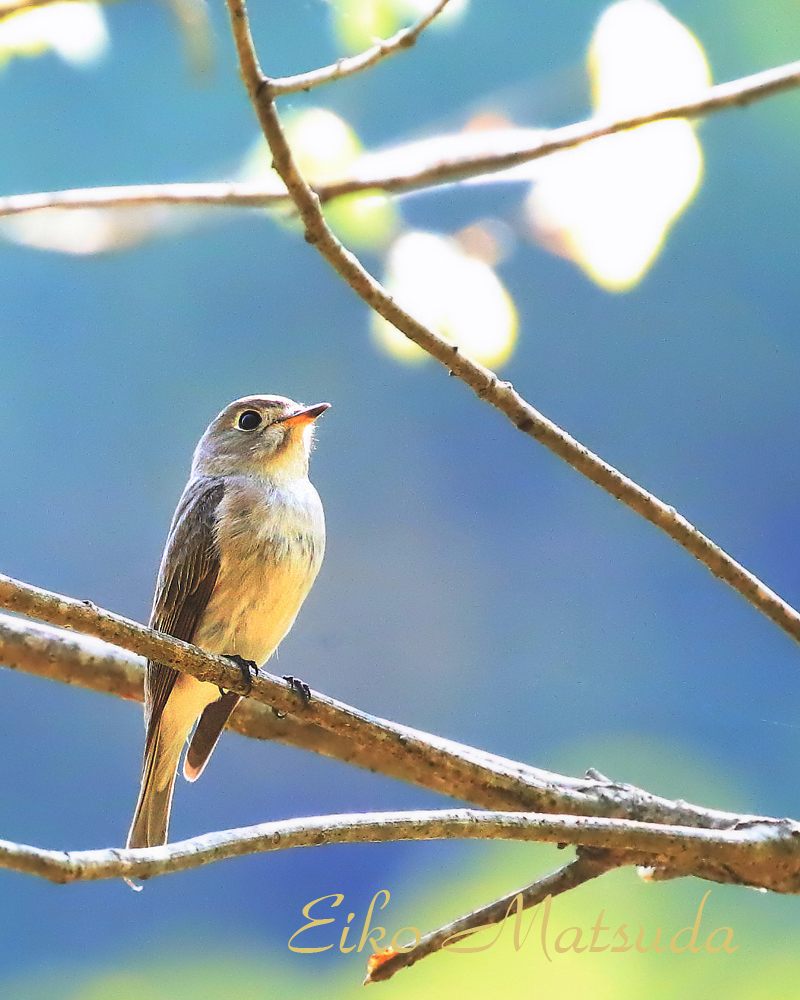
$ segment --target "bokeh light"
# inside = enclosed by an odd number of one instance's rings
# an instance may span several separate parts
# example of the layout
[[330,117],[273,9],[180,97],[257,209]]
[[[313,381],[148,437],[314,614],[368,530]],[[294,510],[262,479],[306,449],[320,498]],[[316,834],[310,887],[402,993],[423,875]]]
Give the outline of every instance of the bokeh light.
[[[386,282],[388,289],[403,308],[473,358],[487,364],[499,365],[507,359],[513,349],[518,329],[517,315],[513,301],[492,268],[483,261],[463,251],[455,241],[437,234],[413,231],[404,233],[394,243],[388,252]],[[373,315],[372,328],[378,343],[393,356],[402,361],[423,361],[428,355],[380,316]]]
[[[702,173],[703,155],[692,124],[685,120],[669,120],[608,136],[546,158],[537,166],[538,181],[528,198],[527,209],[534,234],[546,247],[575,261],[595,281],[609,291],[624,291],[635,285],[648,270],[661,248],[669,228],[695,195]],[[589,51],[589,66],[597,120],[611,120],[642,113],[669,103],[679,104],[697,98],[710,82],[710,74],[703,50],[693,35],[659,4],[650,0],[623,0],[606,10],[596,28]]]
[[66,62],[77,67],[92,66],[105,55],[109,45],[109,37],[101,4],[92,0],[66,0],[37,8],[20,11],[0,21],[0,67],[15,55],[34,56],[51,49]]

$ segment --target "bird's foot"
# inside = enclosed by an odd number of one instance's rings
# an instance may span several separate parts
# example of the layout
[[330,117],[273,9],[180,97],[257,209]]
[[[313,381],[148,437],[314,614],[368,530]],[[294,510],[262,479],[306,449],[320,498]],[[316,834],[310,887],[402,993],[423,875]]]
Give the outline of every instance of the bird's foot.
[[[254,661],[245,659],[238,654],[226,654],[227,659],[233,661],[240,670],[242,675],[242,681],[246,688],[249,695],[252,686],[252,682],[253,678],[258,676],[258,666]],[[225,693],[221,687],[220,689],[221,694]]]
[[294,692],[302,698],[304,705],[308,705],[311,699],[311,689],[307,683],[291,675],[283,675],[283,679],[288,682]]

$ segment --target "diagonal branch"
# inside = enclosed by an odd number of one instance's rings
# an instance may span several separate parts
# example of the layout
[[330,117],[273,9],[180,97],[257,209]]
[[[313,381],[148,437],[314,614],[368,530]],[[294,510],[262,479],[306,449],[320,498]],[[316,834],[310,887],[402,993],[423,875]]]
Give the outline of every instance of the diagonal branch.
[[260,181],[256,182],[214,182],[115,186],[13,195],[0,198],[0,217],[47,209],[130,208],[158,205],[196,207],[207,206],[249,208],[262,208],[285,205],[287,198],[285,190],[279,182],[273,185]]
[[[143,699],[145,658],[93,637],[6,615],[0,613],[0,664],[8,668],[140,703]],[[268,706],[248,697],[241,701],[229,721],[229,729],[242,735],[261,740],[271,740],[313,751],[367,768],[372,767],[372,754],[354,741],[289,715],[280,717]]]
[[[591,814],[712,829],[729,829],[750,817],[666,799],[628,784],[612,781],[593,771],[584,778],[562,776],[369,715],[316,692],[306,706],[285,681],[261,671],[244,703],[253,703],[252,715],[244,714],[242,730],[248,735],[273,738],[263,716],[274,706],[288,713],[282,741],[379,772],[485,808],[546,813]],[[146,656],[156,649],[158,660],[223,688],[230,682],[241,685],[241,674],[224,659],[100,609],[0,576],[0,606],[12,607],[56,624],[76,627],[72,614],[79,610],[82,628],[93,636],[106,639]],[[63,635],[5,615],[0,622],[0,664],[107,690],[112,686],[91,677],[92,659],[99,652],[88,637]],[[102,671],[108,673],[109,646],[100,651]],[[126,678],[120,695],[131,698],[132,683]],[[64,679],[53,666],[66,662],[68,677]],[[121,666],[126,676],[131,665],[123,656]]]
[[[148,876],[257,850],[349,840],[424,839],[443,836],[490,837],[547,841],[638,852],[648,855],[624,862],[649,865],[658,879],[692,874],[714,881],[749,885],[785,893],[800,893],[800,825],[792,821],[733,814],[660,798],[635,787],[610,781],[592,771],[584,780],[557,775],[372,717],[316,693],[302,715],[279,738],[476,804],[514,811],[490,814],[467,811],[402,815],[399,820],[339,817],[230,831],[149,853],[111,851],[65,854],[12,844],[0,844],[0,865],[62,881],[87,878]],[[129,657],[118,657],[86,636],[69,636],[8,616],[0,616],[0,662],[16,668],[86,684],[86,667],[98,662],[102,670],[94,685],[102,690],[118,687],[123,697],[140,697]],[[95,634],[114,634],[129,647],[146,648],[171,665],[223,687],[229,676],[242,681],[226,660],[83,603],[69,600],[0,576],[0,594],[5,602],[50,611],[53,618],[81,617]],[[274,702],[291,711],[295,697],[283,680],[263,674],[254,680],[250,699],[264,706]],[[337,739],[313,741],[306,738],[316,728],[332,732]],[[253,713],[255,735],[266,736],[258,712]],[[340,833],[343,824],[359,828],[362,833]],[[300,839],[281,839],[287,830]]]
[[[728,82],[714,85],[700,94],[695,100],[653,108],[622,118],[605,118],[597,116],[582,122],[540,132],[535,140],[519,148],[496,153],[478,152],[450,159],[443,158],[426,169],[416,170],[412,173],[385,174],[369,177],[369,187],[389,192],[398,192],[452,182],[474,176],[510,169],[557,152],[576,147],[594,139],[633,129],[651,123],[676,118],[693,118],[725,110],[743,107],[754,102],[800,86],[800,60]],[[357,178],[352,187],[343,182],[336,187],[336,195],[361,190],[362,178]]]
[[[96,638],[0,614],[0,664],[8,668],[138,702],[143,700],[144,658]],[[333,759],[425,787],[433,787],[431,766],[412,753],[395,759],[384,751],[380,743],[366,746],[342,733],[334,733],[313,722],[287,714],[279,717],[270,706],[247,697],[239,703],[227,726],[233,731],[251,738],[274,741],[322,754]],[[491,793],[492,772],[487,771],[481,780],[485,790],[474,799],[467,795],[466,801],[489,807],[502,806],[505,802]],[[443,785],[436,790],[454,795],[468,776],[464,773],[453,787]],[[456,744],[447,744],[453,756],[453,768],[464,767]],[[519,808],[531,808],[523,786]],[[504,805],[512,809],[514,801],[506,800]],[[512,769],[514,763],[506,760],[507,769]]]
[[[666,119],[704,115],[742,106],[800,86],[800,61],[710,87],[702,98],[685,104],[664,106],[626,119],[604,120],[595,118],[553,130],[507,129],[454,135],[361,157],[354,165],[352,176],[312,186],[323,204],[343,195],[375,190],[400,194],[506,170],[598,138]],[[267,180],[256,182],[221,182],[131,185],[0,196],[0,217],[47,208],[71,209],[131,207],[149,205],[261,208],[286,205],[288,194],[282,185]],[[407,166],[396,168],[398,158]]]
[[334,64],[301,74],[277,79],[272,82],[275,95],[283,95],[306,91],[318,86],[339,80],[369,68],[391,55],[414,46],[420,35],[441,12],[450,0],[438,0],[434,7],[413,26],[402,29],[388,39],[379,41],[369,49],[357,55],[340,59]]
[[579,886],[617,867],[641,863],[634,852],[615,852],[604,849],[589,849],[579,848],[576,857],[564,866],[526,886],[422,936],[418,942],[407,951],[396,952],[386,957],[379,953],[370,960],[364,984],[389,980],[396,972],[413,965],[420,960],[445,948],[456,937],[462,939],[488,926],[505,922],[513,907],[517,906],[517,913]]
[[253,45],[243,0],[227,0],[243,79],[271,151],[274,165],[297,207],[304,226],[306,240],[315,247],[345,281],[372,308],[474,390],[478,396],[505,414],[517,428],[545,445],[568,464],[656,526],[704,564],[715,575],[726,582],[794,639],[800,643],[800,614],[671,507],[600,458],[525,401],[509,382],[500,381],[494,372],[465,356],[453,345],[402,309],[388,292],[339,241],[324,221],[319,198],[301,175],[287,141],[278,116],[270,81],[261,71]]
[[462,809],[456,810],[347,814],[286,820],[219,832],[153,848],[57,852],[0,840],[0,867],[40,876],[55,882],[90,881],[113,878],[143,878],[192,869],[215,861],[267,851],[341,843],[368,843],[440,839],[503,839],[534,842],[564,843],[633,852],[634,863],[650,862],[715,881],[760,887],[783,893],[800,893],[800,825],[790,820],[759,819],[732,830],[708,830],[599,817],[561,816]]

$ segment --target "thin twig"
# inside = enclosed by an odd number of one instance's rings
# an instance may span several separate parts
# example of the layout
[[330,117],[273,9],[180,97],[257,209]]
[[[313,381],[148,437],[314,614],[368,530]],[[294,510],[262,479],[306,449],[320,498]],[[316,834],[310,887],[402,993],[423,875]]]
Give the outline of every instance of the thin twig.
[[[373,770],[485,808],[551,813],[594,814],[715,829],[731,828],[744,819],[737,814],[669,800],[627,784],[594,777],[574,778],[539,769],[436,736],[380,719],[315,692],[307,705],[290,690],[286,682],[261,670],[246,701],[294,714],[297,723],[295,735],[288,734],[285,741]],[[116,643],[145,656],[155,654],[161,662],[225,688],[229,679],[241,685],[240,671],[231,672],[228,661],[105,611],[88,602],[79,602],[0,575],[0,605],[69,628],[79,627],[92,636]],[[48,635],[24,620],[4,616],[0,628],[0,663],[54,677],[58,671],[47,665],[66,657],[73,682],[94,686],[90,680],[78,681],[79,673],[90,668],[60,634]],[[264,736],[264,723],[253,710],[249,735]],[[320,729],[336,738],[326,740]]]
[[224,859],[268,851],[337,843],[368,843],[440,839],[499,839],[570,844],[635,852],[637,864],[644,858],[691,874],[702,871],[703,877],[721,882],[753,886],[791,895],[800,892],[800,825],[789,820],[760,820],[733,830],[711,830],[643,823],[629,820],[576,816],[545,816],[535,813],[487,812],[465,809],[456,810],[345,814],[287,820],[218,832],[160,847],[131,850],[113,849],[73,852],[57,852],[0,840],[0,866],[60,882],[95,880],[121,877],[142,878],[182,871]]
[[287,199],[285,188],[278,181],[272,186],[266,181],[253,182],[218,182],[139,185],[104,187],[13,195],[0,198],[0,216],[10,216],[45,209],[128,208],[159,205],[192,207],[207,206],[249,208],[263,208],[286,205]]
[[342,183],[336,185],[336,196],[362,189],[361,184],[388,192],[399,192],[453,182],[465,178],[505,170],[560,151],[577,147],[594,139],[633,129],[646,124],[676,118],[692,118],[743,106],[800,86],[800,60],[732,81],[711,86],[694,100],[675,105],[666,105],[623,118],[594,117],[585,121],[555,129],[540,132],[536,140],[522,148],[496,153],[479,152],[451,159],[441,158],[426,169],[380,177],[358,178],[350,185]]
[[[558,129],[537,131],[532,140],[529,129],[508,129],[451,136],[453,155],[441,155],[448,142],[442,137],[434,144],[416,144],[412,169],[392,170],[392,149],[375,156],[368,154],[354,164],[354,176],[312,186],[323,204],[343,195],[372,190],[397,193],[419,190],[505,170],[601,137],[664,119],[704,115],[746,105],[800,85],[800,61],[709,88],[702,100],[660,108],[646,114],[609,122],[595,118]],[[137,185],[44,192],[0,197],[0,217],[47,208],[73,209],[130,207],[159,204],[174,206],[215,206],[249,208],[280,207],[288,201],[284,186],[266,180],[257,182],[219,182]],[[502,151],[491,150],[495,137],[501,141]],[[396,150],[407,161],[406,146]]]
[[398,951],[385,958],[378,956],[378,961],[372,961],[364,984],[388,980],[397,972],[443,949],[457,936],[460,940],[488,926],[504,922],[509,917],[513,907],[517,907],[517,912],[539,905],[549,897],[555,897],[623,865],[639,864],[635,852],[620,852],[579,848],[577,856],[566,865],[526,886],[422,936],[418,942],[407,951]]
[[[521,397],[509,382],[500,381],[493,371],[467,357],[447,341],[403,310],[386,290],[340,242],[326,224],[318,197],[301,176],[278,117],[269,79],[262,74],[252,42],[243,0],[227,0],[243,79],[273,156],[273,165],[284,182],[299,211],[305,230],[306,240],[314,246],[348,284],[372,308],[474,390],[478,396],[505,414],[517,428],[540,442],[596,484],[656,526],[704,564],[716,576],[725,581],[794,639],[800,643],[800,614],[672,508],[586,448]],[[800,63],[795,74],[800,80]]]
[[337,81],[371,67],[375,65],[386,57],[413,46],[420,35],[445,7],[450,0],[438,0],[435,6],[413,26],[402,29],[388,39],[379,41],[369,49],[357,55],[340,59],[334,64],[301,74],[272,80],[273,93],[280,96],[309,90],[317,86]]

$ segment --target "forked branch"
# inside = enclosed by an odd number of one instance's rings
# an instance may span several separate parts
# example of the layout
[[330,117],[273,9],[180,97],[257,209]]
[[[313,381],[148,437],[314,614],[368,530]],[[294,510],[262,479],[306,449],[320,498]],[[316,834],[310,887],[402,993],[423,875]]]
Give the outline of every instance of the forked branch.
[[560,868],[523,888],[510,893],[439,928],[423,935],[413,947],[388,956],[377,955],[369,963],[365,984],[387,980],[400,970],[412,966],[422,959],[452,945],[455,939],[461,941],[483,928],[504,922],[516,908],[521,911],[538,905],[547,899],[571,890],[619,866],[639,864],[635,852],[624,852],[579,848],[576,857]]
[[[262,711],[249,713],[250,728],[240,728],[248,735],[273,738],[263,714],[275,708],[293,720],[283,741],[322,753],[485,808],[537,812],[626,817],[642,821],[729,830],[743,819],[736,814],[672,801],[598,775],[576,778],[558,775],[369,715],[314,691],[307,705],[285,681],[261,670],[245,703],[256,703]],[[202,680],[243,693],[241,672],[230,661],[81,601],[55,594],[0,575],[0,606],[64,627],[75,629],[165,663]],[[0,663],[47,676],[58,676],[53,664],[66,663],[70,682],[111,691],[118,682],[122,697],[131,697],[130,662],[122,660],[123,677],[109,682],[111,646],[98,651],[84,636],[57,634],[19,619],[5,616],[0,620]],[[90,675],[97,660],[102,673],[98,679]]]
[[356,55],[340,59],[336,63],[301,74],[277,79],[272,82],[273,91],[277,96],[307,91],[315,87],[336,81],[370,68],[389,56],[415,45],[420,35],[444,9],[449,0],[438,0],[431,10],[417,21],[413,26],[402,29],[389,38],[378,42],[366,51]]
[[[367,715],[315,692],[307,707],[283,680],[262,672],[253,682],[249,700],[276,706],[298,716],[293,738],[286,740],[493,810],[493,814],[469,812],[424,814],[421,826],[414,826],[420,814],[387,823],[385,815],[375,819],[376,828],[355,824],[352,836],[360,840],[419,839],[443,836],[482,836],[570,843],[599,848],[641,852],[660,877],[693,874],[718,882],[733,882],[789,893],[800,892],[800,826],[792,821],[734,814],[671,801],[593,773],[582,779],[553,774]],[[290,824],[208,835],[173,854],[166,848],[126,855],[116,851],[67,856],[21,845],[5,844],[5,865],[63,880],[155,874],[193,866],[192,855],[208,861],[266,849],[278,831],[281,846],[300,846],[307,821],[294,821]],[[82,627],[96,635],[114,636],[117,641],[218,686],[241,685],[241,675],[229,661],[92,606],[0,577],[0,603]],[[87,667],[82,653],[99,658],[104,670],[102,685],[115,670],[109,650],[93,648],[91,641],[79,636],[65,636],[5,615],[0,622],[0,662],[52,676],[51,662],[62,658],[70,664],[73,683]],[[340,817],[316,821],[317,838],[306,843],[327,843],[352,837],[342,832]],[[129,670],[133,665],[123,659],[123,696],[134,697]],[[316,745],[315,727],[336,735],[336,740]],[[454,825],[445,827],[436,826],[443,817]],[[300,840],[283,838],[287,830]]]
[[[323,204],[342,196],[367,191],[405,193],[501,172],[601,137],[670,118],[689,118],[737,108],[800,86],[800,62],[795,62],[711,87],[697,100],[679,105],[670,104],[626,119],[603,120],[594,118],[553,130],[507,129],[441,137],[434,143],[416,143],[412,154],[407,146],[385,151],[379,156],[367,154],[354,163],[351,176],[311,186]],[[134,185],[19,194],[0,197],[0,217],[46,209],[123,208],[155,205],[197,207],[271,208],[285,206],[290,199],[284,186],[267,178],[257,182],[214,182]],[[304,79],[306,75],[271,81],[275,95],[287,81]],[[392,161],[399,159],[406,165],[400,170]]]
[[192,869],[215,861],[268,851],[342,843],[378,843],[411,840],[452,839],[492,839],[561,843],[632,852],[632,863],[656,865],[680,875],[696,875],[713,881],[761,887],[784,893],[800,893],[800,825],[789,820],[758,819],[731,830],[710,830],[599,817],[548,815],[460,809],[456,810],[345,814],[292,819],[214,833],[154,848],[57,852],[0,840],[0,866],[62,883],[117,878],[145,878]]
[[[585,447],[528,403],[509,382],[501,381],[494,372],[460,352],[457,348],[405,311],[330,230],[322,212],[319,198],[301,174],[278,117],[271,80],[262,73],[255,51],[243,0],[227,0],[241,73],[273,157],[273,166],[283,181],[302,219],[306,240],[314,246],[346,282],[373,309],[465,383],[481,398],[502,412],[520,430],[546,446],[568,464],[656,526],[706,566],[716,576],[725,581],[790,636],[800,643],[800,614],[675,510]],[[800,64],[796,64],[795,74],[800,80]]]

